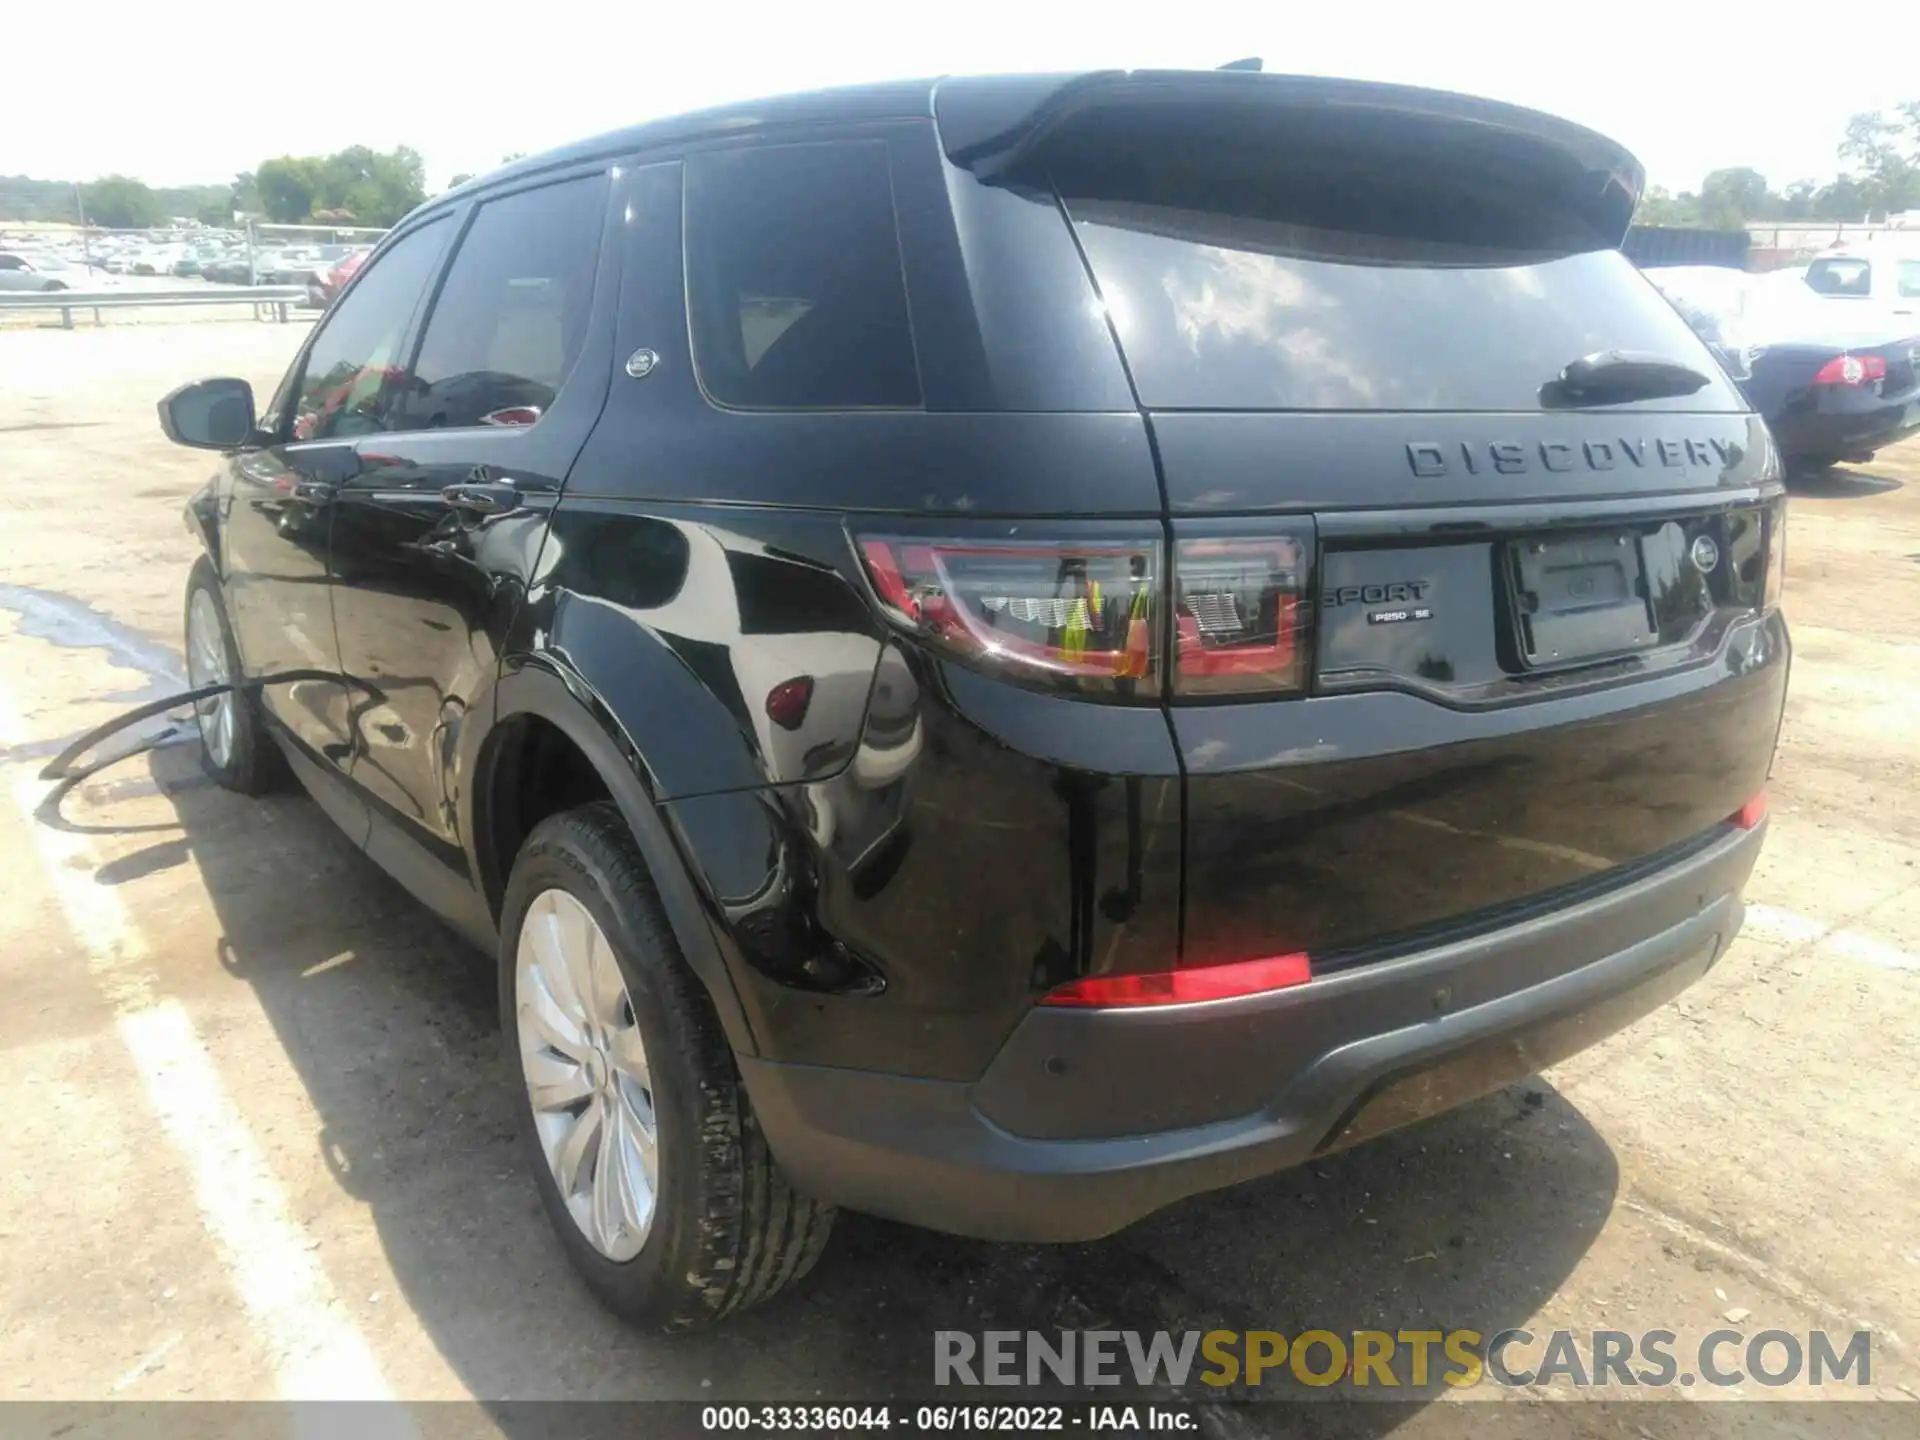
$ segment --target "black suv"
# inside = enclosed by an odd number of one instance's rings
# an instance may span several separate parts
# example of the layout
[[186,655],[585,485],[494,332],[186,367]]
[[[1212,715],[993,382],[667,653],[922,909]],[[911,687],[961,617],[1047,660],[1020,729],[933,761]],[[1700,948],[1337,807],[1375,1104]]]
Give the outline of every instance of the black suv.
[[1541,1068],[1664,1001],[1710,968],[1738,928],[1787,681],[1779,466],[1765,430],[1685,323],[1618,252],[1643,174],[1616,144],[1551,117],[1448,93],[1223,71],[940,80],[788,98],[658,122],[518,163],[423,206],[392,233],[314,331],[262,414],[239,380],[190,384],[160,406],[169,437],[229,454],[188,515],[206,550],[189,580],[185,625],[195,681],[245,680],[199,717],[213,773],[250,794],[284,761],[360,847],[498,960],[501,1000],[541,1196],[587,1282],[621,1314],[683,1327],[768,1296],[814,1263],[837,1204],[970,1235],[1032,1241],[1096,1238],[1181,1197],[1300,1162]]

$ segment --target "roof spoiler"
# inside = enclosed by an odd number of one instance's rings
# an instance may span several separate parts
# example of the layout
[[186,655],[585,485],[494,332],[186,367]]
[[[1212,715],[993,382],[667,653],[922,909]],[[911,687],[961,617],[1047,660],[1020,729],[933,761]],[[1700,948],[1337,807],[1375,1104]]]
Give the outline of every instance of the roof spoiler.
[[1625,235],[1644,184],[1644,169],[1628,150],[1603,135],[1562,119],[1518,106],[1437,90],[1330,78],[1267,74],[1238,68],[1209,71],[1102,71],[1065,75],[943,80],[936,88],[933,105],[942,145],[949,159],[987,181],[1009,181],[1042,168],[1048,148],[1069,133],[1085,134],[1102,115],[1211,107],[1257,107],[1268,115],[1291,110],[1319,124],[1350,119],[1390,138],[1397,132],[1423,145],[1443,144],[1454,153],[1471,153],[1530,187],[1548,188],[1616,245]]

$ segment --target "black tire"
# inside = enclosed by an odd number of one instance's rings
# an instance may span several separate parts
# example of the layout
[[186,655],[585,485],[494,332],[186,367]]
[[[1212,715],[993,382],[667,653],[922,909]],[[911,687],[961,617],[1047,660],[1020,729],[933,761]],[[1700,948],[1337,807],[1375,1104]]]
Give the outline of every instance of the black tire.
[[[793,1189],[766,1145],[710,998],[681,955],[644,862],[617,805],[605,800],[549,817],[533,828],[514,863],[503,904],[499,971],[500,1007],[525,1147],[544,1208],[574,1266],[598,1300],[629,1322],[675,1331],[699,1328],[769,1298],[808,1273],[826,1246],[835,1211]],[[583,903],[612,945],[647,1055],[658,1127],[659,1183],[651,1228],[637,1255],[618,1263],[594,1248],[569,1212],[540,1144],[520,1063],[515,973],[519,937],[528,909],[539,895],[558,887]]]
[[[217,760],[207,746],[203,727],[200,752],[203,769],[222,787],[244,795],[259,796],[286,788],[291,774],[284,757],[268,732],[253,697],[244,694],[233,696],[233,736],[225,761]],[[226,611],[220,581],[209,556],[202,555],[190,572],[183,611],[183,633],[188,636],[188,649],[192,650],[192,616],[196,593],[205,592],[210,598],[229,677],[242,675],[240,659]]]

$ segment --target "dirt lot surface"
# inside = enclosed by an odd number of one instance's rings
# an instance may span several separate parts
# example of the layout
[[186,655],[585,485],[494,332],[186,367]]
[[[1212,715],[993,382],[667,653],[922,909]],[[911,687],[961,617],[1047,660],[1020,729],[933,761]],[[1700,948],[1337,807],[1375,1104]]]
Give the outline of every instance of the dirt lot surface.
[[[1797,648],[1766,852],[1749,890],[1749,927],[1732,952],[1681,1001],[1541,1078],[1312,1167],[1177,1206],[1100,1245],[995,1247],[844,1215],[827,1257],[804,1288],[716,1333],[670,1340],[628,1330],[599,1311],[568,1270],[521,1164],[488,971],[297,796],[250,802],[210,787],[184,743],[122,765],[48,808],[33,771],[63,738],[179,681],[182,583],[196,551],[180,512],[213,460],[162,441],[152,402],[183,379],[233,372],[270,392],[305,327],[237,322],[0,332],[0,781],[0,1097],[0,1387],[14,1400],[304,1397],[858,1399],[928,1386],[934,1329],[1036,1329],[1672,1329],[1686,1345],[1712,1329],[1873,1332],[1871,1386],[1667,1388],[1666,1401],[1775,1396],[1906,1401],[1920,1385],[1920,794],[1920,446],[1794,493],[1787,605]],[[1532,1433],[1668,1435],[1681,1411],[1643,1406],[1582,1420],[1580,1404],[1532,1404]],[[1919,1405],[1798,1408],[1786,1433],[1912,1431]],[[1447,1433],[1461,1402],[1567,1396],[1481,1387],[1373,1425],[1413,1435]],[[1689,1417],[1721,1409],[1729,1433],[1780,1433],[1753,1407],[1688,1406]],[[1224,1408],[1207,1417],[1217,1434],[1263,1430],[1259,1411]],[[513,1428],[507,1411],[480,1409],[481,1427]]]

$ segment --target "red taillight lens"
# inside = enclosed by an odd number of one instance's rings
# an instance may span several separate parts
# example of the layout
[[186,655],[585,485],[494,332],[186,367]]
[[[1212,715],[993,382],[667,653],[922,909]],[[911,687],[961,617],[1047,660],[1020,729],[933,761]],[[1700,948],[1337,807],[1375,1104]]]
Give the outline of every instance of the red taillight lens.
[[877,537],[863,537],[857,542],[876,593],[889,618],[940,648],[1013,677],[1073,691],[1125,698],[1151,698],[1159,694],[1156,629],[1160,545],[1150,536],[1061,541]]
[[1132,1007],[1190,1003],[1233,998],[1298,986],[1312,979],[1308,955],[1302,952],[1252,960],[1147,973],[1127,973],[1091,976],[1057,987],[1042,998],[1041,1004],[1076,1007]]
[[1815,385],[1833,385],[1856,386],[1884,378],[1887,368],[1885,359],[1877,355],[1858,356],[1843,354],[1827,362],[1815,375],[1811,383]]
[[796,731],[804,724],[814,690],[814,681],[812,676],[800,676],[780,683],[770,690],[764,702],[768,717],[785,730]]
[[1767,812],[1767,802],[1765,791],[1758,792],[1736,812],[1730,819],[1739,829],[1750,830],[1756,827],[1765,819]]
[[1311,562],[1310,547],[1298,538],[1283,536],[1270,538],[1183,539],[1175,545],[1175,694],[1191,696],[1296,692],[1305,689],[1308,633],[1313,618],[1307,583]]

